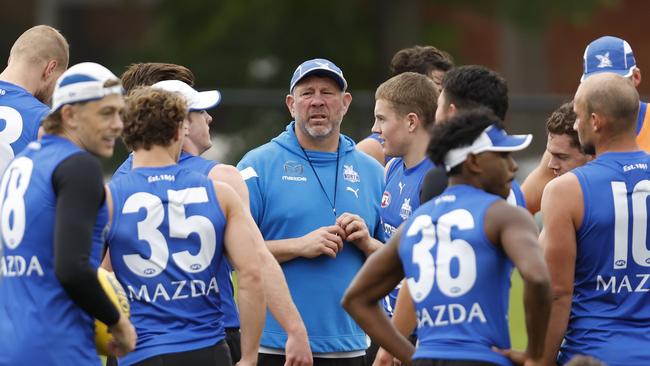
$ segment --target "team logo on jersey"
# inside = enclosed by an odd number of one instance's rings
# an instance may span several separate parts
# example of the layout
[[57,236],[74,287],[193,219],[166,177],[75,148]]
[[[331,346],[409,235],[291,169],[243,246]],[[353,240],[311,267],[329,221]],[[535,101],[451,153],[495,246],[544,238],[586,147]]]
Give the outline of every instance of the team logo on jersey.
[[352,183],[355,183],[360,182],[360,178],[358,173],[353,169],[353,165],[344,165],[344,171],[343,173],[344,179]]
[[405,198],[403,203],[400,209],[400,216],[403,220],[407,220],[411,214],[412,212],[412,208],[410,205],[410,198]]
[[390,192],[386,191],[384,191],[381,202],[381,207],[384,208],[385,208],[390,205],[391,201],[391,196]]
[[293,161],[286,161],[284,165],[284,170],[285,174],[294,175],[303,175],[304,169],[303,165],[297,162]]
[[285,161],[283,169],[285,174],[281,177],[283,181],[293,181],[306,182],[307,178],[304,175],[304,167],[301,163],[293,161]]
[[403,189],[405,186],[405,184],[400,181],[398,184],[400,192],[400,196],[402,193]]
[[597,68],[604,68],[611,67],[613,66],[611,61],[609,57],[609,52],[607,52],[603,55],[595,55],[595,56],[599,61],[599,65],[598,63]]

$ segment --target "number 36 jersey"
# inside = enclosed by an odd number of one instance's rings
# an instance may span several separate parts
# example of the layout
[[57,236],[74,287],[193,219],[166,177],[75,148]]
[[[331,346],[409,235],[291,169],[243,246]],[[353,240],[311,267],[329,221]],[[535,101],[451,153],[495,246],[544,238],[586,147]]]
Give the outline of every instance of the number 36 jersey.
[[109,245],[111,262],[117,278],[125,289],[131,305],[131,319],[138,335],[136,350],[120,359],[120,364],[129,365],[159,354],[182,352],[212,346],[225,337],[216,276],[223,252],[223,238],[226,220],[217,200],[213,184],[208,178],[201,174],[176,165],[161,167],[136,168],[112,181],[109,186],[113,203],[112,223],[107,237]]
[[513,265],[503,251],[488,240],[484,230],[484,217],[489,207],[501,198],[467,185],[455,185],[449,187],[439,196],[421,206],[414,212],[405,225],[400,242],[399,255],[402,262],[408,287],[415,305],[418,323],[417,327],[418,345],[412,359],[480,360],[502,365],[512,365],[507,359],[491,350],[491,346],[510,348],[507,317],[510,281]]
[[650,194],[650,156],[644,152],[606,152],[586,165],[572,171],[577,177],[583,194],[584,210],[582,223],[576,234],[576,253],[574,291],[569,324],[558,360],[563,364],[576,354],[584,354],[597,357],[609,365],[633,365],[648,364],[650,357],[650,254],[648,235],[648,198]]

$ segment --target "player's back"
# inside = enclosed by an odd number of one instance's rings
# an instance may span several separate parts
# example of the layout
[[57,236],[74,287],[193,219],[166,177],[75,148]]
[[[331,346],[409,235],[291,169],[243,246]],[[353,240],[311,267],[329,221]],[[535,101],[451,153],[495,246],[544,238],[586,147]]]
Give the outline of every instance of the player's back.
[[[234,289],[231,277],[233,270],[225,255],[219,265],[219,273],[217,280],[221,295],[221,308],[224,314],[223,318],[224,328],[239,328],[240,325],[238,309],[234,297]],[[196,156],[182,150],[178,163],[181,166],[192,171],[198,172],[207,176],[210,172],[218,163],[213,160],[206,159],[200,156]],[[127,158],[114,173],[113,179],[129,173],[131,171],[133,162],[133,154],[129,154]]]
[[510,348],[507,317],[510,281],[513,265],[503,251],[488,240],[484,228],[484,220],[487,209],[501,198],[465,184],[449,187],[439,196],[420,206],[406,223],[402,234],[399,252],[408,286],[415,305],[418,322],[417,333],[419,342],[413,359],[481,360],[501,365],[511,365],[507,359],[491,350],[492,346]]
[[0,130],[0,142],[9,144],[13,152],[14,156],[21,152],[29,143],[37,139],[38,130],[42,120],[50,111],[48,107],[37,99],[25,89],[17,85],[0,80],[0,120],[5,120]]
[[[67,139],[45,134],[41,142],[34,142],[13,160],[3,177],[0,192],[2,209],[1,222],[4,253],[0,263],[0,272],[3,276],[0,288],[0,337],[2,344],[0,355],[0,365],[38,364],[57,365],[77,365],[100,364],[93,341],[94,333],[94,320],[71,300],[56,277],[54,267],[54,247],[53,243],[56,207],[56,197],[52,183],[52,175],[59,163],[74,154],[85,153]],[[99,210],[93,234],[93,243],[90,262],[93,267],[98,267],[103,245],[102,233],[107,221],[106,206]]]
[[638,152],[605,153],[586,165],[572,171],[578,178],[584,198],[584,212],[582,224],[577,232],[577,238],[574,293],[569,325],[560,352],[560,361],[565,362],[576,354],[592,355],[611,365],[629,365],[646,364],[650,357],[650,295],[650,256],[648,235],[647,197],[650,193],[650,155],[638,150]]
[[113,180],[109,185],[113,203],[113,216],[108,238],[112,266],[118,279],[125,288],[131,304],[131,319],[138,335],[138,343],[135,351],[120,359],[120,364],[131,364],[158,354],[180,352],[212,346],[225,337],[217,281],[218,265],[223,254],[223,238],[226,221],[215,194],[213,183],[205,175],[174,165],[163,167],[137,168]]

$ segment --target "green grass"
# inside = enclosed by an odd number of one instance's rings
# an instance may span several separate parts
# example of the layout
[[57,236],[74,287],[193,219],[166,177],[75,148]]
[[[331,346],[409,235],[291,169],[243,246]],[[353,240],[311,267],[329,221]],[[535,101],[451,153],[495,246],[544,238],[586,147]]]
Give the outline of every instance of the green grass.
[[521,277],[517,271],[514,271],[512,278],[512,284],[510,292],[509,315],[509,322],[512,348],[520,350],[524,350],[527,344],[527,336],[525,322],[523,302],[523,283]]

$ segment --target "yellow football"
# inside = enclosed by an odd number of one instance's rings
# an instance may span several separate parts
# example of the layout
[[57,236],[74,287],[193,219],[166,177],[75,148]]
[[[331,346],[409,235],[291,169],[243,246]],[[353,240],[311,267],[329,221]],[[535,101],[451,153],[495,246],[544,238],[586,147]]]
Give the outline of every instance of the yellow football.
[[[130,313],[130,307],[126,293],[124,289],[118,281],[113,273],[108,271],[103,268],[99,267],[97,272],[99,281],[103,289],[119,311],[128,317]],[[112,336],[108,329],[107,325],[96,319],[95,322],[95,341],[98,354],[103,355],[108,355],[108,343],[112,340]]]

